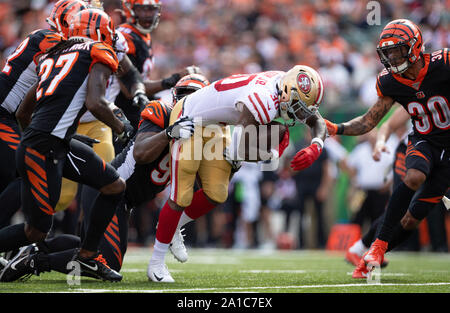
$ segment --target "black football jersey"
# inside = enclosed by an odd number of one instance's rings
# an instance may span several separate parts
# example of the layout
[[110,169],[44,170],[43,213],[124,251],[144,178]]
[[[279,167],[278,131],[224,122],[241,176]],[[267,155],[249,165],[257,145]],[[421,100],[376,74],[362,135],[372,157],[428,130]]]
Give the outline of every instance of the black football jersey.
[[415,81],[406,79],[399,75],[391,73],[384,69],[377,78],[376,88],[379,96],[389,96],[402,105],[409,113],[412,119],[414,134],[420,138],[428,141],[436,147],[446,149],[450,148],[450,69],[450,57],[448,49],[444,49],[428,54],[424,54],[425,67],[423,67]]
[[111,47],[100,42],[91,42],[79,43],[75,44],[59,53],[52,55],[45,54],[40,58],[37,69],[39,80],[36,92],[36,107],[29,128],[35,130],[53,135],[62,139],[69,140],[76,130],[79,119],[86,110],[84,105],[87,94],[87,84],[90,70],[94,64],[101,63],[109,67],[113,72],[117,71],[118,65],[117,56]]
[[[133,156],[133,152],[136,136],[128,144],[115,158],[111,163],[115,167],[122,178],[126,180],[127,187],[125,194],[128,203],[131,207],[135,207],[155,198],[157,194],[165,189],[170,179],[170,171],[169,169],[170,163],[169,144],[154,162],[146,164],[136,164]],[[169,124],[171,109],[161,101],[151,101],[140,114],[141,118],[137,134],[144,132],[153,132],[158,133],[165,129]]]
[[[153,59],[151,39],[150,34],[144,35],[139,32],[136,28],[129,24],[122,24],[118,29],[124,36],[126,40],[128,48],[127,56],[140,73],[144,79],[149,77],[151,69],[153,65]],[[133,126],[137,128],[140,118],[140,113],[139,108],[132,106],[132,100],[128,98],[121,92],[120,92],[115,101],[115,105],[122,109],[124,113],[130,121]]]
[[7,58],[6,63],[0,73],[0,103],[2,107],[11,113],[14,113],[28,91],[37,81],[36,66],[37,57],[61,41],[62,37],[57,33],[51,30],[42,29],[35,31],[27,36],[19,45],[11,55]]

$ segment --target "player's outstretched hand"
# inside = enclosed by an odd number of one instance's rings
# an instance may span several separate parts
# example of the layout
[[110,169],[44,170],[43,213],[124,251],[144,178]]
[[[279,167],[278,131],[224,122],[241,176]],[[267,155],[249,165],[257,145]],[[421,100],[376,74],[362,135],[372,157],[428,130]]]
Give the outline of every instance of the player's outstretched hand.
[[169,140],[174,139],[176,140],[181,139],[186,139],[191,137],[194,133],[195,126],[194,123],[193,119],[187,116],[185,116],[180,118],[173,124],[166,129],[166,134],[169,139]]
[[337,132],[338,128],[338,125],[333,123],[326,119],[324,119],[324,120],[326,124],[327,129],[329,136],[335,136]]
[[320,155],[322,151],[322,150],[317,144],[313,143],[308,147],[303,149],[296,154],[291,162],[291,168],[296,171],[299,171],[304,169],[310,166]]

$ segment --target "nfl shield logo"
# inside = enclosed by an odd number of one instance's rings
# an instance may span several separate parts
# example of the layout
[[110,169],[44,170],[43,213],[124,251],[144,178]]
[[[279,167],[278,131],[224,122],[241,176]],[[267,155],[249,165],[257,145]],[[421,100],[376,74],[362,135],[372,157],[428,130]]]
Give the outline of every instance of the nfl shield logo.
[[311,89],[311,82],[309,77],[308,76],[308,75],[302,73],[298,75],[297,80],[298,86],[303,93],[308,93]]

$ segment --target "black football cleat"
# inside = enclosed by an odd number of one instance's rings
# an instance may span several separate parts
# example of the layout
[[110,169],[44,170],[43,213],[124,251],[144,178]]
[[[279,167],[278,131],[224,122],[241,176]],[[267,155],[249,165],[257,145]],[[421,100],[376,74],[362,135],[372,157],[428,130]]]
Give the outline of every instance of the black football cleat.
[[90,258],[86,258],[80,257],[78,253],[74,257],[73,261],[78,263],[80,266],[80,275],[100,279],[105,281],[118,282],[122,280],[122,275],[108,266],[106,261],[101,254],[97,254]]
[[0,282],[12,282],[18,280],[25,280],[29,278],[32,274],[38,275],[35,258],[39,252],[35,244],[34,244],[20,248],[19,252],[12,258],[8,262],[1,272],[0,275]]

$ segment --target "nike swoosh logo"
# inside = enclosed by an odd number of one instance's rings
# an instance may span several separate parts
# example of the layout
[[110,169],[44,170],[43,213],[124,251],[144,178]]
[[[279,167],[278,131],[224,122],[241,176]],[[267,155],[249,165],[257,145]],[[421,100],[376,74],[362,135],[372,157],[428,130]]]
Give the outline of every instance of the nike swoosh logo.
[[97,271],[98,269],[98,267],[96,263],[95,266],[91,266],[87,264],[80,261],[78,261],[79,263],[85,266],[91,270],[93,271]]
[[24,256],[20,258],[13,263],[12,263],[11,267],[13,270],[17,270],[15,267],[17,264],[26,258],[28,257],[26,256]]
[[153,272],[154,277],[159,281],[160,281],[164,278],[163,277],[159,277],[154,273]]

